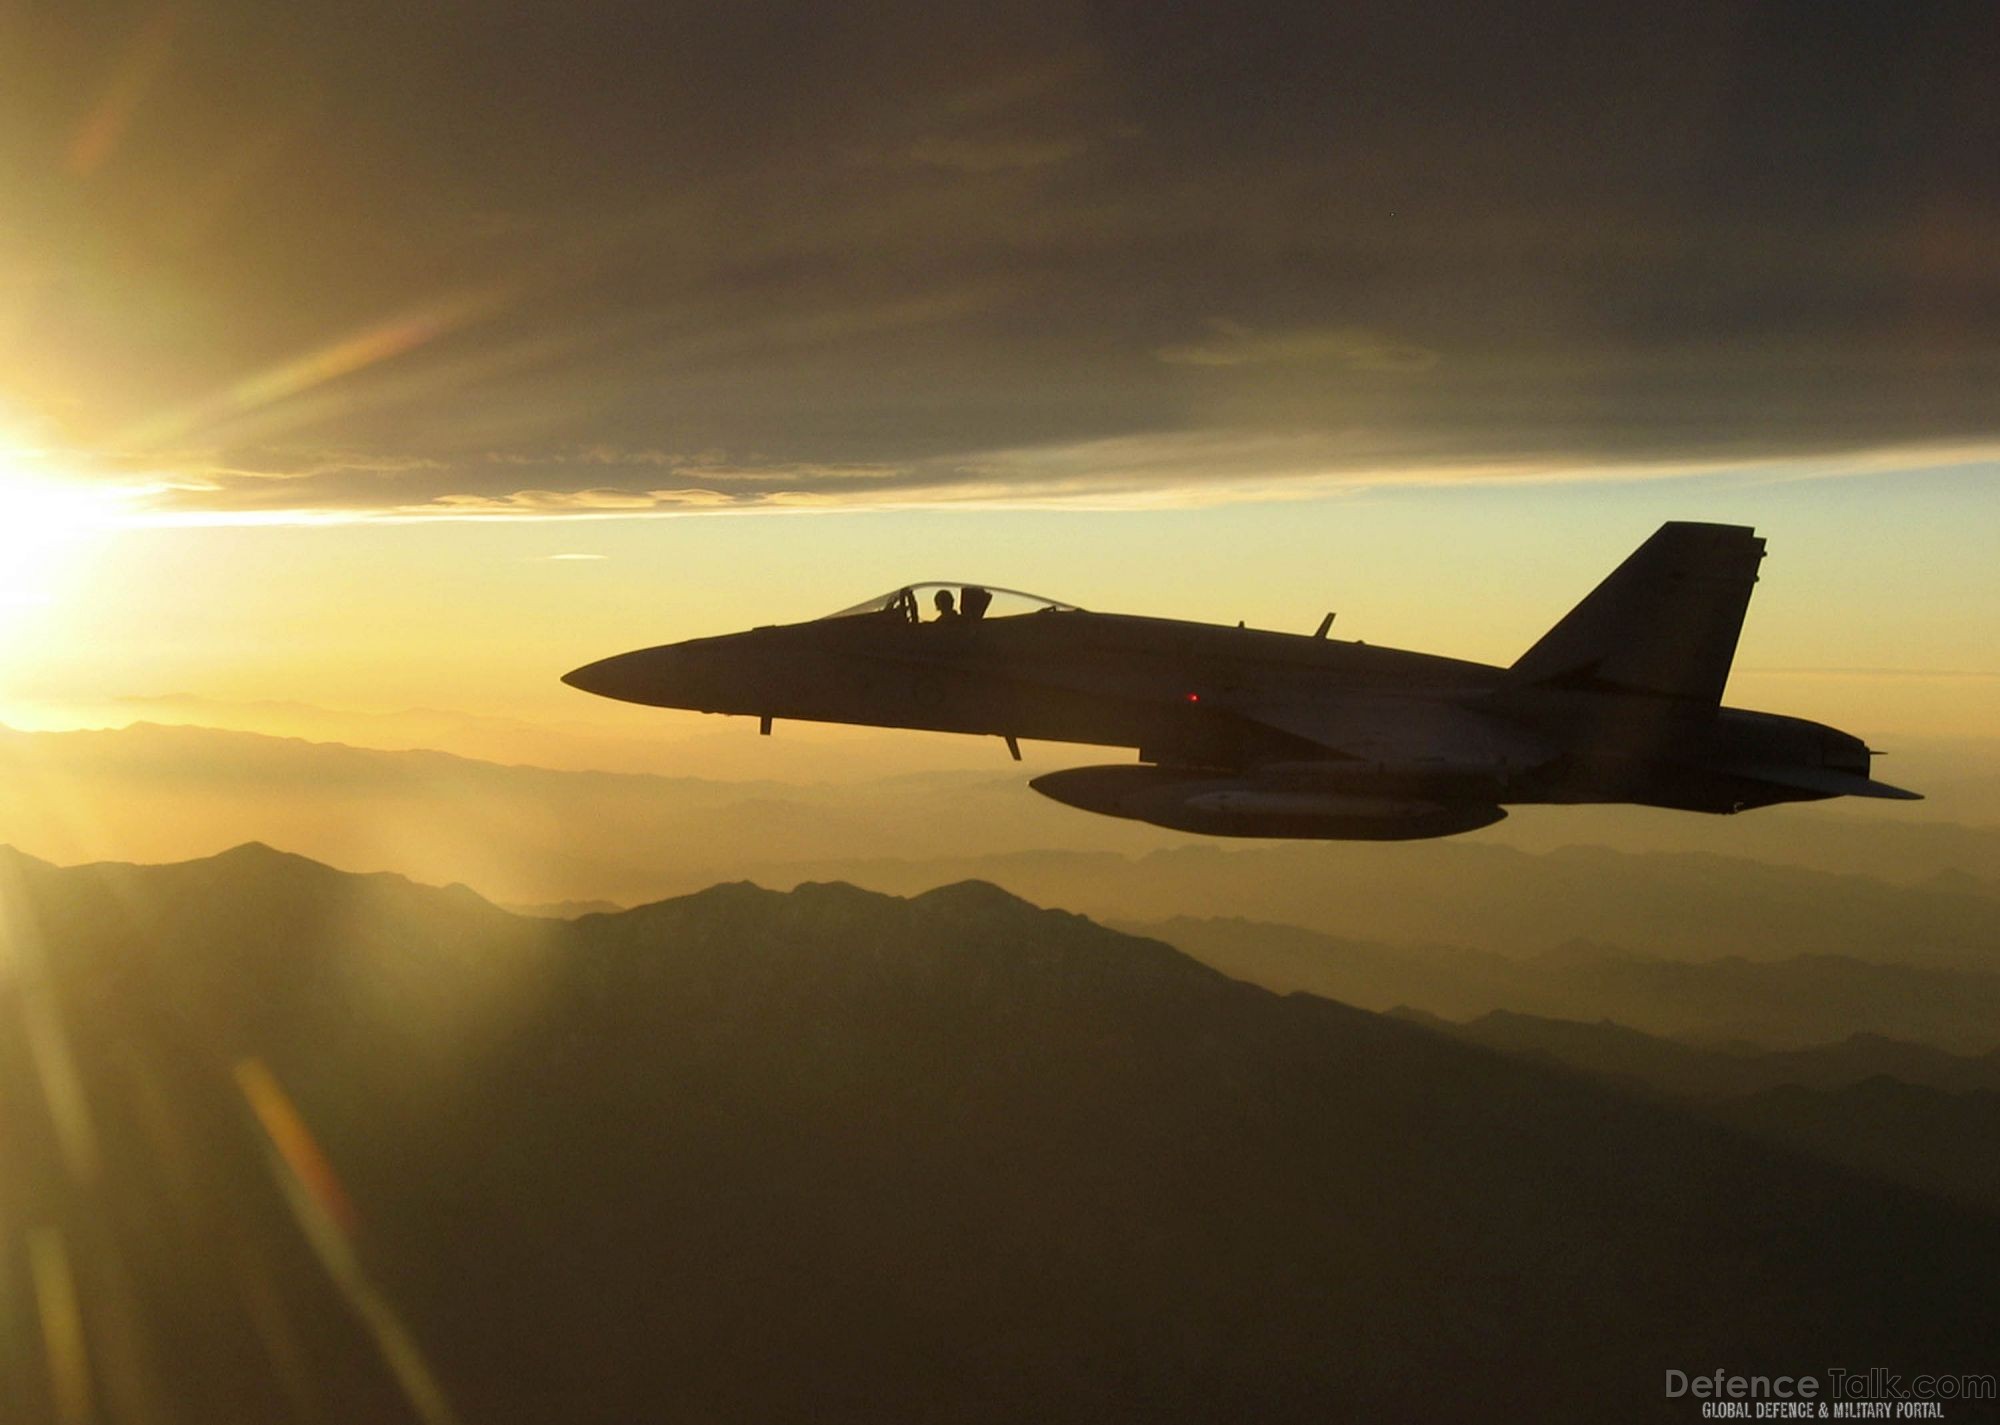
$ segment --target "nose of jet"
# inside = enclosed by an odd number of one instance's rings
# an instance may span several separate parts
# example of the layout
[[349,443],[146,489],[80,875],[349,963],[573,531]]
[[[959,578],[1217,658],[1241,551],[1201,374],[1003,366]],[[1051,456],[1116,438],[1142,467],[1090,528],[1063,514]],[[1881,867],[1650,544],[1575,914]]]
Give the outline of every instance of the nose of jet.
[[581,666],[562,675],[563,682],[582,691],[619,700],[646,703],[656,702],[664,685],[672,680],[673,649],[662,648],[615,655]]
[[699,639],[619,654],[575,669],[562,676],[566,684],[596,695],[639,704],[711,712],[757,711],[767,704],[771,691],[766,685],[768,666],[756,647],[744,642],[751,635],[733,635],[710,639]]

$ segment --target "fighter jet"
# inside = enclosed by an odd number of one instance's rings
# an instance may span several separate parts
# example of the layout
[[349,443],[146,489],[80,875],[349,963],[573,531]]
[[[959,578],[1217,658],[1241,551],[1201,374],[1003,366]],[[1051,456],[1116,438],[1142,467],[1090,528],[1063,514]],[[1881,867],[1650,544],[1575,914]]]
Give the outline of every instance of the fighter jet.
[[1918,796],[1870,778],[1873,751],[1859,738],[1806,719],[1722,706],[1721,698],[1766,544],[1750,527],[1674,521],[1663,526],[1508,668],[1330,638],[1331,613],[1309,635],[1092,611],[1060,601],[964,581],[913,584],[822,618],[624,653],[571,671],[563,680],[584,691],[640,704],[758,717],[766,734],[777,718],[1000,736],[1018,761],[1018,738],[1134,749],[1136,762],[1070,768],[1033,778],[1035,791],[1080,809],[1212,836],[1394,840],[1449,836],[1500,822],[1509,804],[1626,803],[1715,814],[1844,795],[1917,800]]

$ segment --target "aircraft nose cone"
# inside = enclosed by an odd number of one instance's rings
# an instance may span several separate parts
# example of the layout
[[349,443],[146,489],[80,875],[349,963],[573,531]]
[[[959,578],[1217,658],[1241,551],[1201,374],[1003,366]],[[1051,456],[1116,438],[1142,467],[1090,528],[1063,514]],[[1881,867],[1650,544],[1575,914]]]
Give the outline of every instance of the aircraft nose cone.
[[649,650],[644,653],[620,654],[578,667],[562,675],[561,682],[585,692],[614,699],[630,701],[648,701],[643,692],[648,686],[656,683],[662,670],[659,650]]
[[645,705],[709,712],[759,711],[767,696],[758,680],[761,664],[750,652],[727,640],[698,640],[623,653],[579,667],[561,676],[565,684],[599,696]]

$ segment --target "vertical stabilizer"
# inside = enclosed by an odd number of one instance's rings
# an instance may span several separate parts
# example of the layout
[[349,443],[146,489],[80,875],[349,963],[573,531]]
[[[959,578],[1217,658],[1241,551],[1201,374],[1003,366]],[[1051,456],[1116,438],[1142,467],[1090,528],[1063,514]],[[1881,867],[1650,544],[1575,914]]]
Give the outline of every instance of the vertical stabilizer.
[[1750,527],[1670,521],[1645,542],[1511,667],[1509,684],[1683,699],[1714,706],[1720,702],[1765,545]]

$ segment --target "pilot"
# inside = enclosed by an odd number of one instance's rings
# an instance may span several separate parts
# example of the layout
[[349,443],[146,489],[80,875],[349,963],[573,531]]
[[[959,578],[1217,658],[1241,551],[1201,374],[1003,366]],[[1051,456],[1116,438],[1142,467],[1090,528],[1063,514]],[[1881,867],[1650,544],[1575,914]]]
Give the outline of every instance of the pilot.
[[933,599],[937,611],[935,621],[942,622],[958,619],[959,615],[954,603],[954,597],[950,589],[939,589]]

